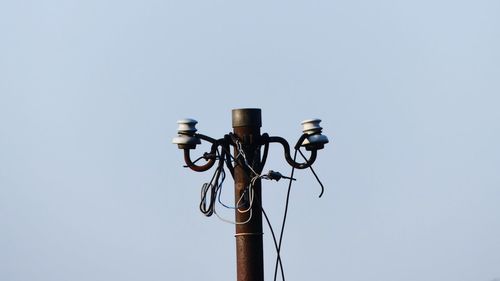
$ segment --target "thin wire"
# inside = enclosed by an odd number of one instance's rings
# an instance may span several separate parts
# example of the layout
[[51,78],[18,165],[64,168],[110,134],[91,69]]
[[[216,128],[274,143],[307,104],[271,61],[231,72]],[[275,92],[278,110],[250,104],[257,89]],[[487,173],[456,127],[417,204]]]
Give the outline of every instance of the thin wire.
[[[294,168],[292,166],[292,172],[290,177],[290,181],[288,189],[287,196],[285,211],[283,222],[281,230],[279,244],[277,243],[275,234],[271,224],[267,215],[261,205],[262,211],[272,234],[277,253],[277,257],[275,269],[274,280],[276,281],[277,275],[277,271],[278,263],[280,266],[282,280],[285,281],[285,277],[282,263],[280,253],[281,244],[286,220],[286,216],[288,209],[288,205],[291,186],[293,179]],[[236,158],[242,157],[245,165],[254,175],[251,179],[250,184],[248,188],[252,191],[253,187],[258,179],[262,178],[266,178],[266,175],[262,175],[256,172],[248,162],[246,155],[243,149],[241,144],[237,138],[235,141],[238,152],[238,156]],[[297,152],[296,150],[294,156],[294,161],[296,160]],[[251,205],[253,202],[253,196],[251,199]],[[251,211],[252,206],[248,207]],[[239,202],[236,204],[239,205]]]
[[[324,187],[321,181],[314,170],[312,166],[309,166],[310,169],[318,182],[321,187],[321,191],[319,195],[319,198],[321,198],[324,192]],[[304,159],[305,160],[307,161],[307,159],[300,149],[298,150],[301,155]]]
[[266,213],[262,207],[261,206],[262,213],[263,213],[269,228],[271,232],[272,236],[276,251],[277,251],[277,258],[279,261],[280,268],[282,277],[282,280],[285,281],[284,271],[281,258],[280,256],[280,252],[278,246],[278,245],[275,234],[269,219]]
[[[246,190],[242,193],[242,197],[241,195],[240,198],[237,202],[237,211],[240,213],[246,213],[250,210],[252,209],[254,198],[254,194],[253,185],[249,185]],[[248,195],[250,199],[249,201],[249,205],[247,209],[241,210],[239,208],[241,200],[247,192],[248,189]]]
[[222,202],[221,198],[222,190],[222,186],[221,184],[218,194],[218,202],[224,207],[228,209],[236,209],[236,207],[234,206],[230,206]]
[[[222,187],[221,185],[219,191],[218,196],[218,200],[220,204],[224,207],[228,209],[236,209],[241,207],[239,203],[240,203],[243,198],[246,194],[247,190],[244,191],[241,195],[237,201],[237,202],[236,206],[230,206],[222,202],[221,199]],[[253,194],[253,189],[252,192]]]
[[[216,171],[212,177],[211,181],[209,183],[205,183],[202,185],[201,194],[200,211],[207,216],[211,216],[213,214],[214,204],[213,200],[216,193],[214,191],[214,184],[213,186],[214,179],[216,179],[218,174],[216,169]],[[211,192],[210,197],[210,201],[207,209],[207,196],[209,189]]]
[[241,225],[246,224],[252,219],[253,215],[253,213],[251,209],[250,211],[249,218],[246,220],[242,222],[233,221],[226,219],[222,217],[215,211],[214,212],[219,219],[224,222],[235,225]]
[[[283,235],[286,221],[289,203],[290,193],[293,181],[293,179],[292,181],[294,175],[295,167],[292,166],[292,168],[287,193],[285,205],[285,209],[281,228],[280,235],[277,252],[278,252],[275,266],[274,277],[274,281],[276,281],[277,277],[278,263],[280,259],[280,253]],[[294,155],[293,161],[295,162],[297,154],[297,150],[296,148]],[[284,276],[283,279],[284,281]]]
[[[241,213],[245,213],[250,212],[249,215],[248,219],[242,222],[228,220],[219,215],[215,209],[214,208],[214,212],[219,219],[225,222],[236,225],[240,225],[248,223],[252,219],[253,215],[253,211],[252,208],[253,204],[254,196],[253,186],[249,186],[249,193],[250,201],[249,205],[251,205],[245,210],[240,210],[239,207],[231,207],[224,205],[222,205],[231,209],[235,209],[239,212]],[[238,201],[236,205],[238,206],[240,205],[240,201],[244,196],[247,191],[245,190]]]
[[[219,159],[219,163],[209,183],[203,183],[201,190],[201,200],[199,208],[202,213],[207,216],[211,216],[215,210],[215,205],[217,198],[217,194],[225,179],[224,162],[224,153],[220,154],[217,149],[217,156]],[[209,189],[210,190],[210,194],[208,206],[207,208],[207,198]],[[222,180],[219,183],[219,178]]]
[[236,208],[238,212],[243,213],[245,213],[251,210],[253,206],[254,197],[254,193],[253,186],[254,186],[256,181],[262,176],[256,172],[248,162],[247,158],[242,146],[241,142],[237,139],[235,141],[238,152],[238,156],[242,155],[244,162],[245,165],[254,175],[250,181],[250,184],[242,195],[243,195],[248,191],[249,200],[249,204],[248,208],[244,210],[240,210],[239,208],[242,197],[238,200],[236,204],[237,208]]
[[[241,142],[237,138],[233,140],[238,153],[235,157],[223,146],[221,146],[221,153],[217,148],[215,158],[219,162],[210,182],[203,184],[201,191],[200,211],[207,216],[214,214],[222,221],[235,225],[240,225],[249,223],[253,216],[253,206],[255,194],[254,186],[257,180],[262,179],[272,179],[267,175],[262,175],[253,168],[254,162],[250,165]],[[240,157],[243,159],[243,164],[252,175],[247,175],[250,179],[250,183],[241,194],[234,207],[224,204],[221,200],[222,187],[226,176],[224,168],[224,163],[230,159],[230,162],[237,162]],[[280,253],[286,222],[292,185],[294,178],[295,167],[292,167],[286,198],[284,214],[280,232],[279,241],[277,239],[269,219],[261,204],[261,208],[272,235],[277,254],[274,275],[274,281],[277,281],[278,264],[280,268],[282,280],[285,281],[284,271]],[[219,215],[216,209],[216,201],[226,208],[235,209],[240,213],[249,213],[248,219],[240,222],[228,220]],[[324,192],[324,187],[322,183],[313,168],[310,165],[311,170],[321,187],[320,198]],[[297,156],[299,152],[307,163],[308,160],[299,148],[295,148],[293,160],[295,163]],[[207,197],[210,190],[210,197],[207,208]],[[196,162],[206,157],[202,156],[194,161]],[[256,170],[262,172],[263,165]],[[246,209],[239,208],[248,204]]]
[[[207,161],[213,157],[212,154],[208,153],[203,153],[205,154],[199,157],[193,161],[192,162],[191,164],[195,164],[202,159],[205,159]],[[187,165],[183,165],[184,168],[188,168],[191,166]],[[217,155],[215,158],[216,158],[219,156]]]
[[[229,206],[229,205],[222,202],[221,199],[222,190],[222,186],[221,184],[218,195],[218,200],[220,204],[224,207],[228,209],[237,209],[240,207],[241,207],[239,203],[240,203],[242,199],[246,194],[246,189],[245,191],[240,197],[237,201],[237,202],[236,206]],[[223,146],[221,146],[221,147],[224,152],[224,157],[229,156],[231,160],[231,162],[236,162],[236,160],[227,149]]]
[[[242,146],[241,142],[236,139],[236,145],[238,152],[237,158],[242,155],[244,162],[245,166],[249,168],[250,171],[254,173],[254,175],[251,180],[250,183],[237,201],[236,206],[232,207],[225,204],[221,202],[220,197],[222,186],[223,185],[219,185],[216,191],[219,203],[225,207],[231,209],[236,209],[240,213],[245,213],[250,212],[248,219],[242,222],[232,221],[224,218],[220,216],[217,212],[214,206],[213,211],[219,219],[225,222],[238,225],[248,223],[252,219],[253,213],[252,206],[253,208],[254,195],[254,191],[253,187],[255,183],[255,181],[261,177],[249,164]],[[246,194],[248,194],[248,208],[240,211],[240,204],[243,198],[244,199]],[[222,147],[223,151],[223,157],[219,160],[221,164],[225,161],[224,156],[229,155],[235,162],[236,159]],[[223,165],[219,164],[219,168],[224,172]]]
[[237,139],[236,138],[236,142],[239,155],[241,155],[243,157],[245,165],[255,174],[253,175],[260,176],[259,173],[256,172],[248,162],[247,159],[246,155],[242,147],[242,146],[241,142]]

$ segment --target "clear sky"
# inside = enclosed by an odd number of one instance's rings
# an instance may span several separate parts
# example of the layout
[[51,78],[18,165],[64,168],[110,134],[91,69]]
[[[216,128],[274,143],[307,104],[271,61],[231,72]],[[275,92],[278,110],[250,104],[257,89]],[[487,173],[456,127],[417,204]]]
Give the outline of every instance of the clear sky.
[[[263,132],[282,136],[293,142],[300,136],[302,119],[321,118],[324,131],[333,141],[320,154],[315,166],[327,189],[322,199],[318,199],[319,188],[309,171],[298,171],[283,246],[283,259],[287,280],[490,281],[500,277],[500,2],[482,0],[356,1],[261,1],[161,0],[123,1],[93,0],[0,1],[0,281],[198,280],[235,280],[234,227],[213,217],[205,218],[198,209],[200,187],[212,173],[195,173],[182,168],[182,153],[170,142],[176,134],[176,121],[187,116],[199,120],[199,132],[218,138],[231,130],[231,108],[258,107],[263,109]],[[264,206],[277,227],[284,207],[286,182],[264,182]],[[267,168],[289,174],[280,147],[272,147]],[[266,279],[271,281],[274,253],[269,231],[264,230]],[[227,180],[225,196],[230,199],[231,181]]]

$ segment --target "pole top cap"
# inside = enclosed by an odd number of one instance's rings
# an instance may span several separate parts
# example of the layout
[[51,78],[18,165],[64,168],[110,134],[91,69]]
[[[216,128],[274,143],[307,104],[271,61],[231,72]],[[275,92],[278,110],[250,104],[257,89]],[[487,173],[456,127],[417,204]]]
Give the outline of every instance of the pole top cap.
[[261,116],[261,109],[257,108],[244,108],[242,109],[233,109],[232,112],[232,124],[233,128],[236,127],[242,127],[246,126],[253,127],[259,127],[259,129],[262,125]]

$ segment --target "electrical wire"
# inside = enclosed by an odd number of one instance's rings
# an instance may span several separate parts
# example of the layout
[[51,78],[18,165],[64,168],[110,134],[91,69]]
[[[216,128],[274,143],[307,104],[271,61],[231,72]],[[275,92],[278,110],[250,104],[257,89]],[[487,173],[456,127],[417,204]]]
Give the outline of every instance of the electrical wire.
[[253,215],[253,211],[251,209],[250,212],[248,219],[244,221],[240,222],[236,221],[232,221],[224,218],[219,215],[216,211],[214,212],[219,219],[224,222],[235,225],[240,225],[247,224],[252,219]]
[[[233,136],[239,154],[235,158],[231,155],[226,147],[221,146],[222,151],[219,155],[219,149],[217,152],[219,162],[216,170],[210,182],[211,183],[205,183],[202,187],[202,199],[200,205],[200,209],[205,215],[210,216],[214,214],[221,220],[225,222],[238,225],[247,223],[252,219],[253,213],[253,204],[255,196],[253,187],[258,179],[263,177],[255,171],[249,163],[240,141]],[[232,161],[236,162],[240,155],[243,159],[243,163],[246,168],[253,173],[250,183],[245,189],[236,203],[234,207],[223,203],[221,199],[222,185],[225,178],[224,166],[224,162],[229,163]],[[249,216],[247,220],[240,222],[228,220],[219,215],[216,210],[215,203],[218,200],[223,207],[230,209],[235,209],[240,213],[249,213]],[[211,190],[210,202],[207,209],[207,196],[208,190]],[[219,184],[219,178],[222,174],[222,178]],[[248,206],[244,209],[240,208],[244,206]]]
[[[312,166],[309,166],[309,167],[319,184],[321,188],[321,191],[319,195],[319,198],[321,198],[324,192],[324,188],[323,184],[314,170]],[[307,159],[300,149],[298,150],[302,157],[307,161]]]
[[[215,204],[217,197],[217,195],[225,179],[225,173],[223,163],[224,153],[220,154],[217,149],[217,157],[219,161],[218,165],[209,183],[203,183],[201,190],[201,199],[199,207],[201,212],[206,216],[211,216],[215,211]],[[208,199],[208,193],[210,190],[210,196]]]
[[[236,204],[236,208],[239,213],[246,213],[252,209],[254,198],[254,193],[253,184],[252,184],[247,187],[247,188],[242,194]],[[249,203],[247,209],[242,210],[241,211],[239,207],[242,199],[244,198],[248,190]]]
[[[242,144],[238,137],[231,133],[224,138],[231,137],[236,149],[236,154],[234,157],[229,150],[229,143],[220,144],[221,151],[217,148],[214,153],[206,153],[194,161],[193,164],[202,159],[206,160],[211,159],[218,160],[217,167],[210,181],[202,185],[201,192],[200,211],[208,217],[214,214],[221,220],[225,222],[237,225],[246,224],[252,220],[255,195],[254,186],[259,179],[275,180],[278,181],[282,178],[289,180],[282,223],[278,240],[267,214],[262,206],[262,202],[260,202],[261,211],[265,218],[268,226],[271,232],[275,248],[277,253],[274,274],[274,281],[277,281],[278,267],[279,265],[282,280],[285,281],[285,276],[280,253],[283,239],[289,205],[292,184],[296,179],[294,178],[295,166],[292,165],[290,177],[284,176],[278,172],[270,171],[266,174],[262,174],[263,167],[267,158],[269,143],[265,143],[264,155],[259,166],[254,165],[261,157],[252,157],[253,161],[250,165]],[[247,177],[250,181],[236,202],[235,206],[231,206],[223,203],[221,199],[222,187],[226,177],[224,166],[226,164],[234,178],[234,170],[233,163],[238,163],[245,168]],[[224,208],[233,209],[240,213],[249,213],[248,219],[240,222],[226,219],[219,215],[216,209],[216,204],[217,200]],[[298,152],[307,163],[309,161],[299,148],[303,138],[301,138],[295,147],[293,162],[295,162],[297,157]],[[324,192],[324,187],[318,176],[312,167],[309,167],[321,187],[321,191],[319,197],[321,198]]]
[[[289,203],[291,188],[292,186],[295,167],[292,166],[292,168],[289,182],[285,204],[285,208],[283,218],[282,224],[281,228],[279,241],[277,249],[277,256],[275,266],[274,277],[274,281],[278,280],[277,279],[278,263],[281,261],[280,254],[281,247],[284,230],[286,221]],[[298,149],[296,149],[294,154],[293,161],[295,162],[297,154]],[[284,273],[283,275],[283,281],[284,279]]]
[[238,156],[235,158],[237,158],[241,155],[243,158],[245,166],[255,175],[253,176],[260,176],[260,174],[256,172],[248,162],[247,158],[242,146],[241,142],[237,139],[235,139],[237,150],[238,148]]
[[277,241],[273,228],[267,215],[264,209],[261,207],[262,212],[266,220],[268,226],[271,232],[271,233],[275,247],[277,254],[277,260],[279,261],[280,271],[281,269],[282,280],[285,281],[284,269],[283,268],[282,262],[278,245]]
[[[281,249],[288,211],[292,184],[295,178],[293,178],[296,167],[292,166],[290,177],[286,177],[277,172],[271,171],[267,174],[261,174],[263,169],[263,162],[259,167],[255,167],[255,158],[254,156],[252,165],[250,165],[242,144],[236,136],[229,134],[233,139],[237,152],[236,156],[233,157],[227,147],[222,144],[220,152],[218,148],[215,155],[206,153],[203,156],[196,159],[194,163],[202,159],[212,157],[216,160],[218,160],[217,167],[210,181],[202,185],[201,192],[200,211],[207,216],[211,216],[214,214],[221,220],[225,222],[237,225],[241,225],[250,222],[253,216],[253,209],[255,197],[254,186],[257,180],[262,179],[274,180],[278,181],[281,178],[289,179],[284,212],[278,241],[268,216],[260,202],[261,211],[265,218],[271,232],[277,255],[276,260],[274,274],[274,281],[277,281],[278,269],[279,265],[282,280],[285,281],[285,276],[280,253]],[[222,188],[226,175],[224,168],[225,163],[234,177],[232,163],[239,162],[247,171],[250,182],[236,202],[235,206],[230,206],[222,202],[221,198]],[[233,209],[240,213],[249,213],[248,219],[240,222],[236,221],[232,221],[224,218],[216,211],[216,204],[217,200],[224,208]],[[300,149],[300,146],[296,146],[293,158],[294,163],[297,157],[298,152],[307,163],[308,160]],[[324,187],[313,168],[309,166],[316,179],[321,187],[320,198],[324,192]],[[263,159],[267,159],[268,145],[266,145]],[[246,208],[242,209],[243,205]]]

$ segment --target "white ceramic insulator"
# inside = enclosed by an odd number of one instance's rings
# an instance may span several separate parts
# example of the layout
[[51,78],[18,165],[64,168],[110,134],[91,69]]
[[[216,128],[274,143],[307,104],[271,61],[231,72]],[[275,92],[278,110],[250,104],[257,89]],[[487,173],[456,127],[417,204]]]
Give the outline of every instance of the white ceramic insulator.
[[309,120],[304,120],[301,124],[303,127],[303,133],[310,134],[308,135],[313,134],[321,132],[322,128],[319,124],[320,124],[321,120],[319,119],[307,119]]
[[196,120],[188,118],[184,119],[182,119],[177,121],[178,125],[178,133],[190,134],[194,134],[197,130],[196,127],[195,127],[198,122]]

